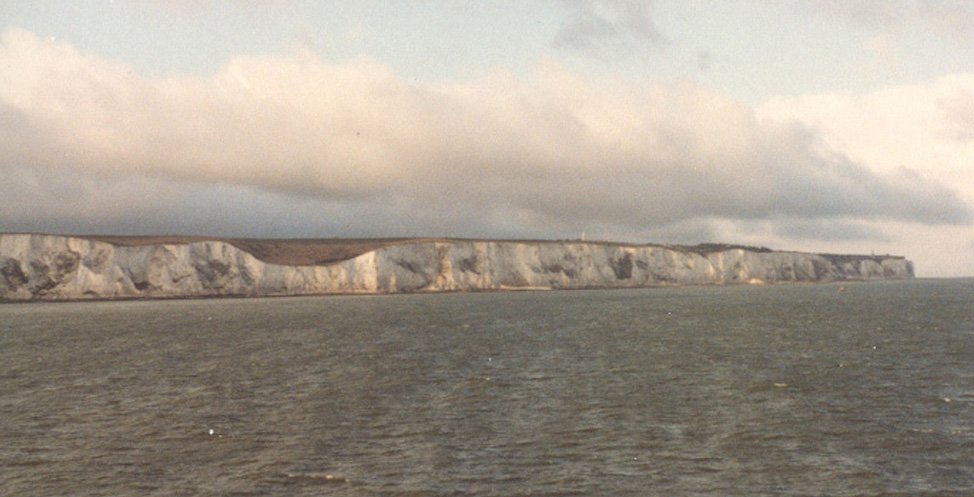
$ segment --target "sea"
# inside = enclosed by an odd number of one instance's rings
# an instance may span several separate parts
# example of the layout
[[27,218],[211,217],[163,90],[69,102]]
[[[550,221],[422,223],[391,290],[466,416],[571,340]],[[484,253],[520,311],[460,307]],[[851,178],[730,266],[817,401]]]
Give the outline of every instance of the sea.
[[869,283],[275,298],[0,304],[0,496],[974,496],[974,279],[919,279]]

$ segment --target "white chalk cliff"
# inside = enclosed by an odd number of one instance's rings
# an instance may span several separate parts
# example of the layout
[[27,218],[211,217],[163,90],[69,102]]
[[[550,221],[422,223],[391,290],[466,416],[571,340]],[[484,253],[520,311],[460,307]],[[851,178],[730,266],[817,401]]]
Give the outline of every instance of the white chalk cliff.
[[548,242],[488,241],[438,239],[409,241],[387,245],[347,260],[318,265],[285,265],[268,263],[226,241],[141,245],[121,245],[79,237],[32,234],[0,234],[0,300],[8,301],[229,296],[255,296],[539,289],[621,288],[679,285],[711,285],[913,278],[913,263],[899,256],[841,256],[728,247],[697,250],[689,248],[568,241]]

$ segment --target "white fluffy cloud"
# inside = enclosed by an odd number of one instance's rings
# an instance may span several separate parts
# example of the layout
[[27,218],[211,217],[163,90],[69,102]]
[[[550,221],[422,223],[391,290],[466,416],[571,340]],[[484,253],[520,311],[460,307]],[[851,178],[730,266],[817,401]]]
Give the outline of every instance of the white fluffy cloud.
[[923,171],[911,182],[920,183],[926,178],[936,178],[952,187],[969,203],[974,202],[974,91],[974,75],[953,75],[923,84],[894,87],[860,95],[830,93],[771,99],[758,110],[758,115],[770,120],[797,121],[817,135],[829,149],[841,151],[855,161],[879,172],[889,172],[898,170]]
[[[304,221],[327,235],[433,234],[475,236],[572,236],[586,230],[630,238],[661,236],[681,242],[692,236],[724,236],[731,225],[789,240],[797,231],[820,240],[889,239],[882,223],[892,222],[932,226],[970,226],[970,189],[962,197],[936,180],[956,174],[968,181],[963,165],[971,156],[974,80],[960,78],[863,97],[824,96],[774,101],[757,110],[694,83],[646,84],[588,80],[552,63],[542,63],[530,81],[499,71],[465,82],[435,86],[411,86],[380,61],[365,59],[329,64],[310,52],[233,59],[211,77],[154,79],[143,77],[126,65],[104,60],[22,30],[7,30],[0,45],[0,168],[6,180],[0,200],[0,221],[8,228],[63,226],[66,213],[78,229],[99,229],[116,222],[133,232],[140,225],[156,231],[228,233],[228,226],[252,226],[246,235],[303,235],[300,219],[320,213],[329,218]],[[889,107],[912,101],[915,107]]]

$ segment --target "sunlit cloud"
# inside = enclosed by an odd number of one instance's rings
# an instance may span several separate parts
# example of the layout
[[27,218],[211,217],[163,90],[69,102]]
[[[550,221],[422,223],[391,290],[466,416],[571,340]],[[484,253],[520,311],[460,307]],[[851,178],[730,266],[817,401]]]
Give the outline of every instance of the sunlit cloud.
[[[120,63],[104,60],[22,30],[7,30],[0,46],[0,171],[7,177],[0,209],[7,226],[42,225],[66,218],[97,229],[111,219],[130,227],[133,216],[156,231],[224,231],[229,226],[300,227],[302,216],[325,216],[306,223],[318,230],[338,230],[356,224],[358,230],[423,230],[430,234],[568,236],[588,229],[636,238],[669,233],[677,225],[720,236],[728,222],[746,226],[762,223],[775,235],[837,239],[888,238],[880,224],[892,221],[934,226],[970,225],[970,204],[952,190],[915,170],[916,162],[876,168],[881,156],[847,146],[804,109],[801,101],[776,101],[758,111],[723,94],[692,83],[627,83],[589,79],[551,62],[541,62],[532,78],[523,78],[500,70],[462,82],[424,86],[410,84],[380,61],[364,58],[335,63],[302,49],[272,56],[234,58],[209,77],[149,78]],[[934,114],[945,140],[963,137],[969,115],[961,106],[948,105],[957,112]],[[208,197],[212,218],[185,211]],[[846,102],[821,98],[839,114],[849,111]],[[965,102],[963,91],[943,95]],[[269,232],[253,227],[247,233],[254,236]]]
[[771,99],[757,110],[764,119],[792,122],[797,121],[814,132],[831,149],[841,151],[857,162],[875,171],[900,174],[907,183],[921,184],[925,178],[937,177],[951,186],[968,202],[974,201],[974,171],[970,167],[974,154],[974,76],[961,74],[941,78],[927,83],[886,88],[865,94],[828,93]]

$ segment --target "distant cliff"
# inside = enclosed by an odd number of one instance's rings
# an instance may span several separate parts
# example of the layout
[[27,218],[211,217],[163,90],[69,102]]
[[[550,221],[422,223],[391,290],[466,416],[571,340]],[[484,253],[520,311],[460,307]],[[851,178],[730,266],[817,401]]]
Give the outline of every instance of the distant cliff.
[[[274,241],[161,238],[130,243],[125,237],[93,238],[32,234],[0,234],[0,300],[10,301],[231,296],[270,296],[348,293],[383,293],[536,289],[622,288],[685,285],[710,285],[893,279],[913,278],[913,264],[902,257],[813,254],[724,245],[679,246],[675,247],[572,241],[504,241],[436,239],[399,240],[372,243],[329,241],[331,247],[346,248],[344,261],[327,257],[295,258],[289,265],[285,256],[273,257]],[[303,241],[306,251],[315,247],[314,241]]]

